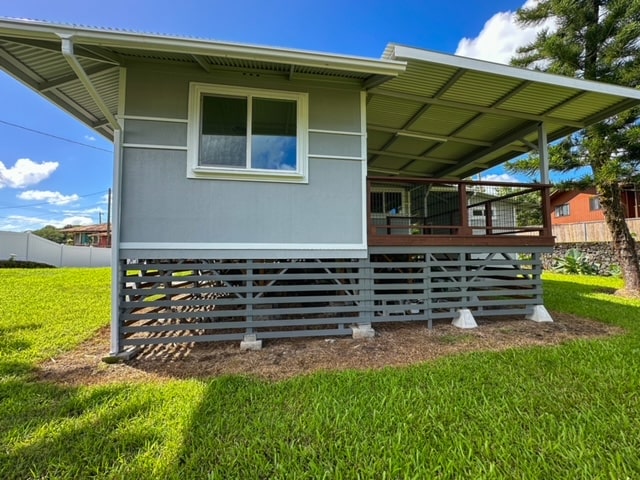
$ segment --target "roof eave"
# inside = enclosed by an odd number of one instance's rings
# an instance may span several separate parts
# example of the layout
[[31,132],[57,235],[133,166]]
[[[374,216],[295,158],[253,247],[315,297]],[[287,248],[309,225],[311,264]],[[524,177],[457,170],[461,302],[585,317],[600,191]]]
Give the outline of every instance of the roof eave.
[[570,77],[527,69],[496,63],[460,56],[447,54],[411,47],[394,44],[388,44],[383,57],[388,60],[415,60],[435,63],[463,69],[476,71],[544,84],[618,96],[626,98],[632,98],[640,104],[640,91],[621,86]]
[[397,60],[379,59],[270,47],[248,45],[172,36],[162,36],[158,35],[69,26],[36,21],[16,19],[0,19],[0,34],[19,34],[23,32],[25,37],[48,39],[57,39],[61,36],[72,36],[76,44],[121,48],[132,48],[140,50],[169,52],[186,54],[216,56],[267,62],[293,64],[299,66],[322,68],[393,77],[404,71],[407,63]]

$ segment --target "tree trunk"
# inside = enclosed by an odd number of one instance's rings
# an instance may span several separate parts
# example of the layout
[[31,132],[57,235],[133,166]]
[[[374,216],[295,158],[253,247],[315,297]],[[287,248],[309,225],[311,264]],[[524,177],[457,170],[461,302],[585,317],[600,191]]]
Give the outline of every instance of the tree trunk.
[[630,293],[636,294],[640,293],[640,268],[638,256],[636,248],[636,243],[629,230],[625,217],[623,206],[621,199],[621,189],[617,183],[607,183],[597,185],[597,189],[603,209],[606,223],[612,235],[612,245],[623,275],[625,286],[625,290]]

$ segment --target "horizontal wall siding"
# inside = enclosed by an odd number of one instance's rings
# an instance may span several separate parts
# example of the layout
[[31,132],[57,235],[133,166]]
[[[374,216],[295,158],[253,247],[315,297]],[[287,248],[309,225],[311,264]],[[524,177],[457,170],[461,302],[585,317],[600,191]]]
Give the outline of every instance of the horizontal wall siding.
[[244,243],[285,244],[326,244],[362,243],[361,166],[358,162],[314,159],[310,160],[310,181],[308,185],[258,182],[244,182],[186,178],[186,152],[131,148],[124,151],[122,194],[124,208],[121,214],[121,242],[178,243],[237,243],[239,248]]
[[469,250],[443,247],[439,249],[391,248],[380,247],[372,250],[369,259],[241,260],[184,259],[180,260],[132,259],[122,261],[119,291],[120,342],[122,346],[199,341],[239,340],[249,333],[259,338],[277,338],[302,336],[350,335],[352,324],[407,321],[422,321],[430,328],[434,319],[453,319],[460,308],[469,308],[475,316],[523,315],[531,312],[534,305],[543,303],[540,275],[540,251],[506,252],[496,249]]
[[[190,67],[165,67],[150,63],[136,63],[127,67],[127,82],[124,121],[122,204],[120,235],[124,257],[139,256],[146,251],[161,249],[174,252],[189,250],[189,244],[200,244],[199,249],[229,251],[254,251],[253,258],[276,251],[318,252],[315,257],[329,257],[346,252],[355,257],[367,256],[364,223],[364,161],[360,85],[350,82],[320,83],[303,78],[265,75],[255,76],[238,71],[213,70],[208,72]],[[299,184],[194,178],[187,178],[187,126],[189,85],[191,81],[309,93],[309,137],[308,184]]]

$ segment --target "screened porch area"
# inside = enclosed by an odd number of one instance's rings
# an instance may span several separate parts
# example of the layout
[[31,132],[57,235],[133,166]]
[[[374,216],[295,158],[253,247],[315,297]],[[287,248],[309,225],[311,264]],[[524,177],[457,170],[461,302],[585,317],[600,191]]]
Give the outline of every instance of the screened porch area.
[[388,177],[368,177],[368,245],[373,246],[438,245],[477,246],[483,245],[502,246],[552,246],[549,206],[550,185],[488,182],[457,181]]

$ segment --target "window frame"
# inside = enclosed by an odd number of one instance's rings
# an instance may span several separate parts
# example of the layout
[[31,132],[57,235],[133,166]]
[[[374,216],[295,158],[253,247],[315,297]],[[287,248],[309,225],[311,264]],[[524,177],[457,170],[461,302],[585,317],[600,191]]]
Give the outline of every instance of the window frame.
[[[198,178],[296,183],[308,183],[308,93],[231,86],[225,85],[191,82],[189,89],[187,154],[187,178]],[[200,165],[200,144],[202,123],[202,98],[207,95],[246,98],[249,103],[254,98],[292,101],[296,101],[296,170],[279,170],[251,168],[250,148],[247,149],[247,158],[246,167],[207,165]],[[251,142],[251,126],[249,123],[246,140],[248,147]],[[248,121],[252,120],[249,113]]]
[[563,203],[565,204],[557,205],[554,209],[554,213],[556,218],[565,217],[570,216],[570,208],[569,203]]
[[589,209],[591,212],[598,211],[602,210],[602,206],[600,202],[600,197],[596,195],[597,196],[590,196],[589,199]]

